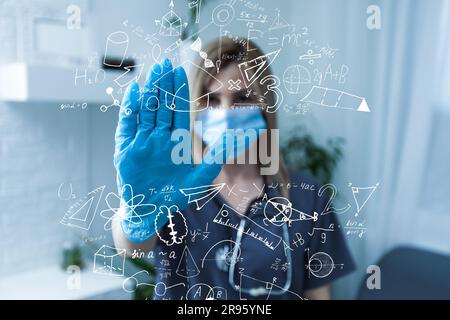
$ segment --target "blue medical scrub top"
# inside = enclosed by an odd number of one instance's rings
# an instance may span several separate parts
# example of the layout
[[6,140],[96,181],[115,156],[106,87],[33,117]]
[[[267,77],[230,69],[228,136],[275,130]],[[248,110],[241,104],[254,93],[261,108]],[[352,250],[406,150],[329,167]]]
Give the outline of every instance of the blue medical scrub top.
[[[263,195],[252,204],[244,216],[228,205],[219,194],[198,210],[193,202],[181,215],[174,216],[173,223],[189,230],[181,243],[168,245],[159,238],[153,253],[153,259],[157,272],[154,299],[158,300],[165,299],[177,300],[182,299],[225,299],[229,300],[250,299],[301,299],[305,290],[321,287],[353,271],[355,267],[336,216],[333,212],[323,215],[330,195],[317,196],[320,186],[316,180],[308,175],[299,173],[290,173],[290,201],[292,206],[281,197],[280,186],[275,184],[266,184]],[[167,225],[159,231],[162,239],[171,239],[170,230]],[[239,227],[243,223],[241,241],[237,240]],[[312,219],[314,212],[318,213],[316,222]]]

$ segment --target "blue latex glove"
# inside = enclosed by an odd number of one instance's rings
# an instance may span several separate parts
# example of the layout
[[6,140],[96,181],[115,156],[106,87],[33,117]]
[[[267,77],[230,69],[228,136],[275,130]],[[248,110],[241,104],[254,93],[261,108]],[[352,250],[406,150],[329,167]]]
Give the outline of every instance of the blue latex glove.
[[[181,66],[173,69],[170,60],[165,59],[162,64],[157,64],[149,71],[144,89],[140,92],[138,83],[132,83],[125,93],[119,114],[119,120],[115,137],[115,145],[114,164],[117,171],[117,179],[118,189],[121,195],[122,206],[126,211],[121,221],[123,231],[127,238],[134,242],[141,242],[147,239],[167,223],[167,216],[156,220],[158,208],[175,205],[180,209],[184,209],[187,205],[187,199],[178,189],[210,184],[220,171],[222,165],[202,163],[196,166],[185,164],[175,165],[171,159],[172,148],[176,142],[171,142],[171,131],[180,128],[189,129],[190,125],[189,87],[185,71]],[[168,185],[172,185],[176,191],[171,195],[172,201],[166,203],[160,190]],[[137,207],[134,199],[137,194],[143,194],[145,198]],[[169,108],[172,104],[172,99],[175,104],[175,109],[183,112],[174,111]],[[150,189],[158,190],[156,194],[150,194]],[[158,78],[162,78],[158,84]],[[158,89],[155,84],[162,90]]]

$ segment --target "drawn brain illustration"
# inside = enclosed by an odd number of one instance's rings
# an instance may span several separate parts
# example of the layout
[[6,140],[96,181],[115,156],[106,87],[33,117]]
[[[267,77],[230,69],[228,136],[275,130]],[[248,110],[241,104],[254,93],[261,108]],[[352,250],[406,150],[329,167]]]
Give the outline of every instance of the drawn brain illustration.
[[185,218],[177,206],[174,205],[169,207],[165,206],[161,206],[156,218],[155,223],[155,227],[156,229],[161,219],[167,219],[168,223],[161,229],[156,231],[159,238],[162,241],[168,246],[176,244],[181,244],[183,240],[186,236],[188,234],[188,230]]

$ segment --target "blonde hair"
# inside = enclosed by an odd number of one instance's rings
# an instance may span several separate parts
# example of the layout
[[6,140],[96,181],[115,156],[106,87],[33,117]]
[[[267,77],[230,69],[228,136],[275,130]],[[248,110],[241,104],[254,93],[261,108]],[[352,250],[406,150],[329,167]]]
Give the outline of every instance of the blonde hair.
[[[251,41],[244,39],[238,39],[236,42],[226,37],[216,40],[201,48],[212,62],[221,61],[220,68],[225,68],[228,64],[250,61],[265,54]],[[193,69],[190,75],[190,91],[191,101],[196,101],[199,97],[204,96],[207,91],[207,87],[208,74],[197,68],[191,68]],[[289,193],[287,186],[289,179],[288,171],[280,154],[279,169],[275,175],[267,177],[270,182],[279,183],[281,188],[281,194],[288,199]],[[264,109],[262,109],[263,116],[267,124],[268,148],[270,153],[279,152],[279,150],[274,150],[270,144],[270,140],[271,129],[278,129],[277,118],[275,113],[268,112]],[[267,89],[267,85],[262,85],[255,81],[252,85],[252,90],[261,96],[266,92],[265,97],[267,105],[273,105],[276,100],[272,91]],[[198,103],[192,103],[191,108],[190,119],[192,128],[198,112],[194,112],[201,107]],[[262,78],[272,74],[269,66],[260,76]],[[218,71],[215,67],[207,70],[211,75],[216,76]],[[195,64],[201,66],[203,62],[202,58],[198,58]],[[201,159],[202,154],[196,154],[194,149],[194,158]],[[200,139],[194,134],[192,134],[192,140]]]

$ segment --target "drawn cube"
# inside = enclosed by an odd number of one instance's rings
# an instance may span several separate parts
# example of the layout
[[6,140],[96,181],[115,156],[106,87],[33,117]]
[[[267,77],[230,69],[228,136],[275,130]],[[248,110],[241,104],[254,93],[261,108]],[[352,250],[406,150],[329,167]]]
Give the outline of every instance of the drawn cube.
[[160,35],[163,36],[180,36],[182,32],[182,22],[180,17],[172,11],[170,11],[170,12],[163,16],[162,19],[160,31]]
[[126,249],[118,249],[105,245],[103,245],[94,255],[94,267],[93,272],[100,274],[114,276],[123,276],[124,274],[125,255]]

